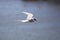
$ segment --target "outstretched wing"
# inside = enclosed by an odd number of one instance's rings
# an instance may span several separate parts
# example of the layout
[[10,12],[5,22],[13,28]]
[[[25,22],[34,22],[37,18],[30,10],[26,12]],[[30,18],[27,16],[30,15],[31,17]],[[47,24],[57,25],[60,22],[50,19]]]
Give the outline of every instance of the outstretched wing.
[[29,22],[29,20],[33,19],[33,14],[26,12],[21,12],[27,15],[27,18],[24,20],[17,20],[15,21],[25,22]]
[[17,21],[24,22],[28,22],[28,20],[15,20]]
[[21,22],[28,22],[28,20],[21,20]]
[[24,12],[23,13],[27,15],[26,21],[27,20],[33,19],[33,14],[32,13]]

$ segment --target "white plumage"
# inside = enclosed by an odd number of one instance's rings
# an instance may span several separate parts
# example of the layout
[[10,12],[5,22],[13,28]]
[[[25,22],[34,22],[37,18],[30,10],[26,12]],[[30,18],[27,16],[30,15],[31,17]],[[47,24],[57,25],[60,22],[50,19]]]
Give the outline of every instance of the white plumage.
[[30,20],[33,19],[33,14],[31,13],[25,12],[21,12],[23,13],[27,15],[27,16],[26,20]]
[[18,21],[25,22],[29,22],[29,20],[33,19],[33,14],[31,13],[25,12],[21,12],[27,15],[27,18],[24,20],[16,20]]

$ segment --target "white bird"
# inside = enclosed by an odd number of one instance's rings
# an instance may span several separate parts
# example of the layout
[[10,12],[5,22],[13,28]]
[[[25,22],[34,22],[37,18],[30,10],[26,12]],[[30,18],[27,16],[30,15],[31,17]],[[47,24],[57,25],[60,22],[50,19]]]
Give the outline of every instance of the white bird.
[[25,12],[21,12],[27,15],[27,18],[24,20],[18,20],[16,21],[27,22],[33,22],[37,20],[34,18],[32,13]]

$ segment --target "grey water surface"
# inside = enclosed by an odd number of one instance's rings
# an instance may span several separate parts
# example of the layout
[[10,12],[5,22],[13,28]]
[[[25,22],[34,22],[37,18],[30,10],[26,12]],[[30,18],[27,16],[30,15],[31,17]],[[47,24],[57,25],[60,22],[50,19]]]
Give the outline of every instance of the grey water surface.
[[[55,3],[41,2],[26,2],[19,0],[0,0],[0,40],[60,40],[60,5],[54,4]],[[21,20],[26,18],[26,15],[22,13],[23,11],[27,12],[31,12],[36,18],[38,21],[39,22],[29,23],[22,23],[15,20]]]

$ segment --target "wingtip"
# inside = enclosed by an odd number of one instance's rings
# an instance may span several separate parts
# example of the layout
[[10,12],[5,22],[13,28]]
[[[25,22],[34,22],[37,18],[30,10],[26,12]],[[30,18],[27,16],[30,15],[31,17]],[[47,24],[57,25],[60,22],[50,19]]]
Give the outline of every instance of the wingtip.
[[22,21],[20,20],[15,20],[18,21]]
[[29,14],[29,12],[23,12],[21,13],[28,14]]
[[21,12],[24,13],[28,13],[26,12]]

